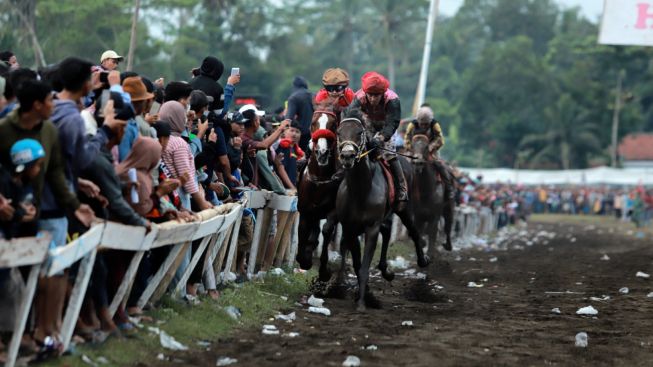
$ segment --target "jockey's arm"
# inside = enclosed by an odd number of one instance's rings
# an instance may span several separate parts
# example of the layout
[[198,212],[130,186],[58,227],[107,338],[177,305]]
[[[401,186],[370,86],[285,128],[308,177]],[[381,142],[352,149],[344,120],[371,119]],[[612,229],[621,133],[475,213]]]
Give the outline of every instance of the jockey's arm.
[[388,101],[386,106],[385,123],[383,128],[381,132],[386,142],[390,140],[395,132],[399,126],[401,119],[401,108],[399,98]]
[[412,137],[414,133],[414,122],[409,122],[406,128],[405,136],[404,141],[404,146],[406,150],[411,150],[412,148]]
[[429,145],[431,151],[436,151],[443,147],[445,143],[445,141],[440,124],[436,121],[434,125],[433,126],[433,138],[431,144]]

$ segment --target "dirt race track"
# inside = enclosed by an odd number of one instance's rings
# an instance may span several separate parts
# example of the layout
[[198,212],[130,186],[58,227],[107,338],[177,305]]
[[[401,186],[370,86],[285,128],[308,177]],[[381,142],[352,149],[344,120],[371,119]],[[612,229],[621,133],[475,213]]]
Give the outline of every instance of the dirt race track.
[[[262,335],[261,329],[239,331],[230,337],[216,342],[211,352],[183,356],[184,360],[195,366],[215,366],[218,357],[228,356],[239,360],[234,366],[341,366],[349,354],[359,357],[363,366],[536,366],[549,365],[572,366],[653,366],[653,299],[646,296],[653,290],[652,279],[636,277],[638,271],[652,273],[653,248],[650,242],[610,229],[584,225],[530,223],[528,230],[505,241],[504,250],[488,251],[478,247],[455,253],[448,258],[449,267],[439,264],[431,265],[426,279],[400,275],[390,284],[378,277],[372,278],[372,289],[383,304],[383,308],[360,313],[356,311],[352,299],[327,299],[325,305],[333,312],[330,317],[308,313],[306,306],[284,311],[297,311],[297,320],[291,323],[272,321],[283,335]],[[574,347],[574,336],[582,330],[589,334],[589,346],[585,349]],[[599,310],[598,317],[576,316],[577,309],[589,305]],[[301,336],[294,338],[283,337],[287,332],[298,332]],[[530,245],[526,243],[544,232],[550,232]],[[618,292],[621,287],[629,287],[628,295]],[[468,287],[470,281],[484,286],[477,288]],[[413,326],[402,326],[402,321],[412,321]],[[560,308],[561,314],[552,313],[552,308]],[[608,300],[589,300],[608,296]],[[601,259],[606,253],[610,260]]]

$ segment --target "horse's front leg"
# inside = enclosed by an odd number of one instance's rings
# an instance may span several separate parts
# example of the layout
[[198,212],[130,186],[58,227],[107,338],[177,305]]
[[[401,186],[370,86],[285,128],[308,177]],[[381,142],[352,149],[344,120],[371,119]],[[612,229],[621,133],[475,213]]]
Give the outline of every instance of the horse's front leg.
[[389,245],[391,235],[392,225],[392,215],[387,219],[381,224],[380,231],[382,238],[382,248],[379,262],[377,268],[381,271],[382,275],[387,281],[392,281],[396,275],[392,271],[388,270],[387,261],[387,253]]
[[419,232],[416,227],[412,217],[408,210],[404,210],[397,213],[408,231],[409,235],[413,241],[415,246],[416,253],[418,266],[422,267],[426,267],[430,264],[430,260],[428,256],[424,254],[423,246],[423,240]]
[[326,222],[322,228],[323,242],[322,250],[320,258],[319,280],[325,282],[330,280],[332,275],[328,268],[329,252],[329,243],[332,239],[335,226],[335,213],[328,215]]
[[357,302],[357,307],[358,311],[365,311],[366,307],[366,298],[371,298],[368,294],[369,271],[376,247],[380,230],[380,223],[367,228],[365,235],[365,243],[363,257],[360,269],[358,274],[359,292],[359,296]]

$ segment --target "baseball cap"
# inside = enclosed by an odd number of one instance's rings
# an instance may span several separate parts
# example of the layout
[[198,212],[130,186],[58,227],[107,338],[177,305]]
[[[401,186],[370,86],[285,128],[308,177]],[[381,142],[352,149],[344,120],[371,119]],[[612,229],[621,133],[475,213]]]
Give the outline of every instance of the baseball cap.
[[26,167],[31,163],[45,156],[45,152],[41,144],[37,141],[33,139],[22,139],[13,144],[10,150],[10,154],[12,162],[15,168],[15,172],[19,173],[25,170]]
[[252,104],[246,104],[239,109],[238,112],[244,116],[246,120],[250,120],[254,118],[254,115],[263,116],[265,116],[265,111],[258,110],[256,106]]
[[228,118],[230,121],[231,122],[240,124],[244,124],[247,120],[241,113],[236,111],[229,115]]
[[119,61],[121,61],[125,58],[122,56],[118,55],[115,51],[111,50],[106,50],[101,56],[100,62],[102,62],[107,59],[115,59]]

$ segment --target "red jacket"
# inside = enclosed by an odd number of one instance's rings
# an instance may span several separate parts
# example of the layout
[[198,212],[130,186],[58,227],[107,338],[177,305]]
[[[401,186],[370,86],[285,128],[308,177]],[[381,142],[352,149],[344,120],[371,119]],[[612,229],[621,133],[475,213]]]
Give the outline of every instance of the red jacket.
[[[346,88],[343,96],[338,99],[338,105],[342,107],[348,107],[354,99],[355,95],[352,89]],[[318,104],[323,101],[329,98],[328,92],[323,88],[316,94],[315,99],[315,103]]]

